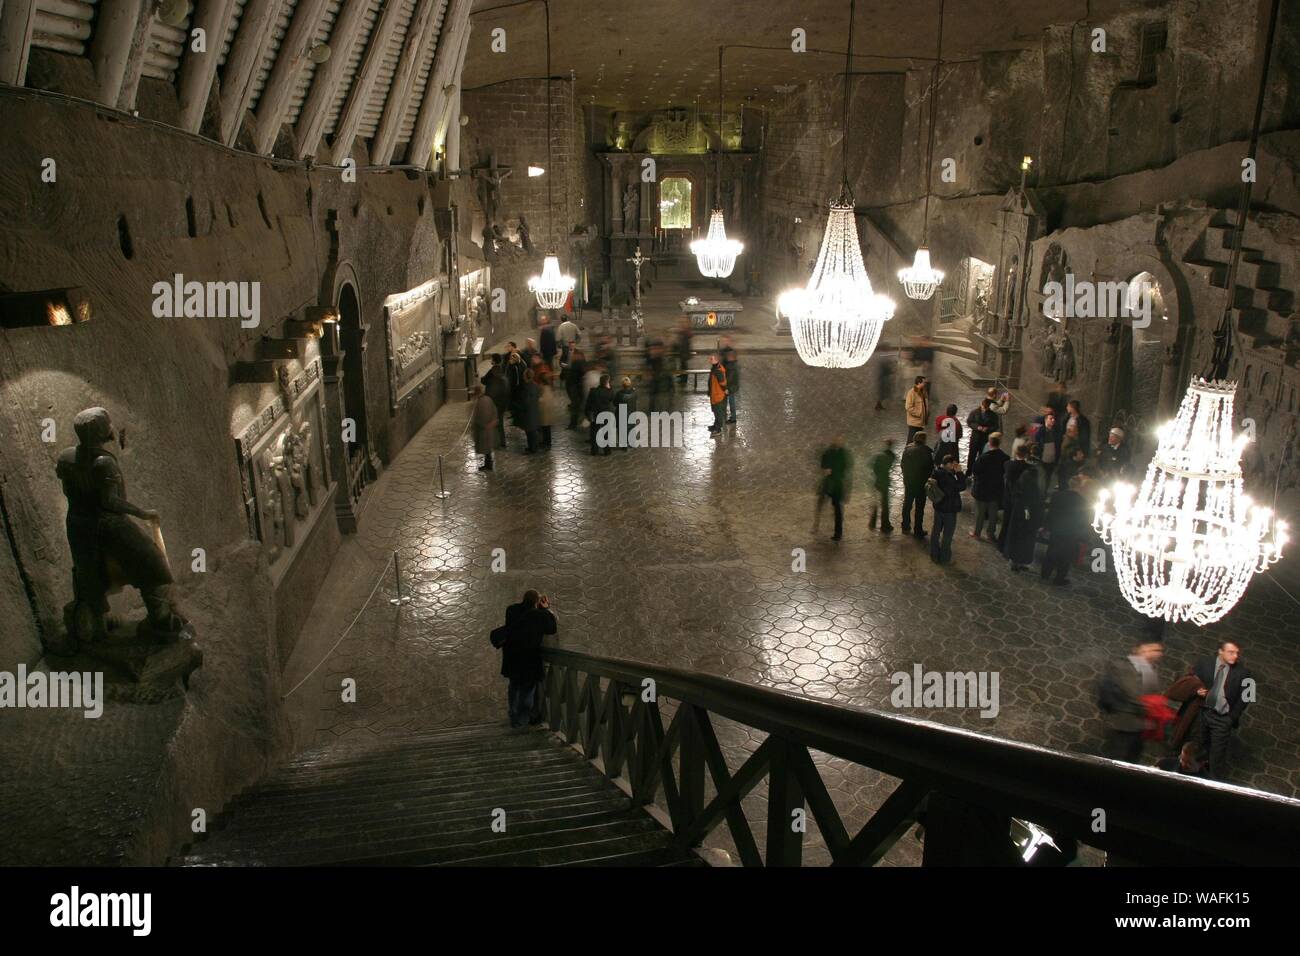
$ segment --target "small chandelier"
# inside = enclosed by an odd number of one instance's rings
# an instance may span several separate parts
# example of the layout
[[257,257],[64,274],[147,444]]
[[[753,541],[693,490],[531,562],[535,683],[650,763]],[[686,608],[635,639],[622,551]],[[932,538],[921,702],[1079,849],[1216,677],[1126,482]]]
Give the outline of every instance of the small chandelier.
[[898,277],[908,297],[915,300],[929,300],[944,277],[944,272],[932,268],[928,248],[922,246],[917,249],[912,266],[899,270]]
[[736,259],[743,249],[743,243],[726,237],[723,212],[720,208],[712,211],[707,237],[693,241],[690,247],[692,252],[696,257],[698,266],[703,276],[711,278],[725,278],[731,275],[734,268]]
[[1193,378],[1175,420],[1160,428],[1159,446],[1140,489],[1118,482],[1112,492],[1102,491],[1093,526],[1112,549],[1121,592],[1134,608],[1147,616],[1173,622],[1188,620],[1203,626],[1219,620],[1239,601],[1251,577],[1279,559],[1287,539],[1285,522],[1274,522],[1271,509],[1255,506],[1243,491],[1240,457],[1249,436],[1233,437],[1232,420],[1235,382]]
[[877,346],[884,323],[894,315],[894,301],[874,292],[862,259],[854,214],[854,205],[847,191],[832,204],[818,260],[806,288],[787,291],[778,299],[778,309],[790,319],[791,333],[800,356],[808,365],[831,368],[849,368],[864,365]]
[[532,276],[528,281],[528,289],[535,294],[539,307],[546,309],[557,309],[562,307],[575,286],[575,278],[561,274],[558,258],[554,253],[548,253],[545,257],[541,276]]
[[[743,244],[735,240],[729,240],[726,236],[723,211],[720,204],[713,209],[706,238],[693,241],[690,248],[697,260],[698,267],[702,275],[708,278],[725,278],[730,276],[734,268],[736,259],[743,249]],[[723,58],[724,46],[718,46],[718,147],[715,153],[715,190],[720,191],[721,185],[720,158],[723,141]]]
[[937,53],[932,73],[929,103],[929,136],[927,149],[926,192],[923,219],[923,237],[921,245],[916,251],[912,266],[898,271],[897,275],[906,295],[913,300],[930,300],[945,274],[931,266],[928,244],[928,211],[931,193],[934,133],[939,81],[938,74],[942,60],[943,0],[939,0]]

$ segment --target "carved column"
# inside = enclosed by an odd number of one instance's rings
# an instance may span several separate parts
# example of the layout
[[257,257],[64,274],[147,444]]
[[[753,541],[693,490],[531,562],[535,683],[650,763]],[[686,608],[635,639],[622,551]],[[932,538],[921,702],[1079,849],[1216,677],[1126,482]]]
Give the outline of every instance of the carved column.
[[1118,382],[1124,325],[1122,321],[1115,321],[1108,324],[1106,337],[1103,347],[1101,371],[1099,385],[1100,390],[1099,403],[1100,414],[1093,431],[1099,436],[1098,442],[1104,442],[1106,434],[1114,420],[1116,410],[1116,390]]

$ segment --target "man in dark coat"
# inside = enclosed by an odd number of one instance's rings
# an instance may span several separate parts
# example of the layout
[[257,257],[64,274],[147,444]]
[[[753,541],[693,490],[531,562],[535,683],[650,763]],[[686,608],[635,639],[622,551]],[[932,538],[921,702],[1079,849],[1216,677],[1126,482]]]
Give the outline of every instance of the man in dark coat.
[[974,465],[982,453],[990,435],[997,430],[997,423],[998,417],[990,410],[992,402],[985,397],[979,407],[971,411],[967,419],[967,425],[969,429],[969,435],[967,465],[967,472],[973,471]]
[[[637,411],[637,393],[630,376],[623,376],[620,390],[615,393],[614,400],[614,411],[620,420],[630,422],[632,414]],[[630,447],[628,441],[624,440],[628,436],[620,436],[619,447],[626,451]]]
[[1042,466],[1037,458],[1036,447],[1031,444],[1026,466],[1010,489],[1010,505],[1007,516],[1008,532],[1006,543],[1006,556],[1010,559],[1013,571],[1020,572],[1033,563],[1038,532],[1042,524],[1044,506]]
[[843,445],[843,437],[837,434],[820,458],[822,474],[814,520],[813,533],[818,531],[822,506],[828,498],[832,503],[835,521],[835,530],[832,540],[838,541],[842,539],[843,527],[843,506],[849,495],[851,489],[853,464],[851,454]]
[[558,343],[555,330],[547,316],[542,316],[539,321],[540,353],[544,363],[549,366],[554,367],[554,359],[558,352]]
[[1158,678],[1155,666],[1163,654],[1163,645],[1156,641],[1144,641],[1134,646],[1128,658],[1109,662],[1103,675],[1100,699],[1103,720],[1106,726],[1106,739],[1102,755],[1111,759],[1135,763],[1140,760],[1143,746],[1142,734],[1146,726],[1146,711],[1140,697],[1158,692]]
[[1006,544],[1010,527],[1010,518],[1012,491],[1021,474],[1028,468],[1027,454],[1028,450],[1027,446],[1023,445],[1014,449],[1011,459],[1004,464],[1003,492],[1002,507],[1003,515],[997,539],[999,549],[1006,553]]
[[1001,433],[995,432],[989,436],[986,448],[978,457],[970,471],[974,486],[972,494],[976,507],[975,527],[970,536],[978,539],[987,521],[988,527],[988,540],[996,541],[999,518],[1003,497],[1005,467],[1010,458],[1001,448]]
[[1109,431],[1107,444],[1101,447],[1098,452],[1098,467],[1104,481],[1130,480],[1131,476],[1131,449],[1126,441],[1123,429],[1115,427]]
[[527,442],[525,453],[532,454],[537,450],[539,441],[540,421],[540,389],[534,378],[532,369],[525,369],[519,406],[519,424],[525,433]]
[[[609,375],[601,375],[598,386],[592,388],[588,395],[584,412],[589,422],[589,434],[591,454],[596,455],[600,453],[597,442],[600,425],[598,421],[599,416],[607,412],[615,415],[614,402],[614,394],[610,385]],[[602,452],[606,455],[611,453],[611,447],[604,447]]]
[[722,336],[720,344],[720,358],[726,374],[727,396],[727,407],[730,415],[726,419],[728,423],[735,423],[737,419],[737,396],[739,385],[739,363],[738,354],[729,336]]
[[952,560],[951,545],[956,526],[957,516],[962,511],[961,492],[967,488],[967,477],[961,472],[959,458],[952,453],[944,457],[942,465],[934,470],[932,477],[942,494],[942,498],[934,502],[930,543],[931,559],[934,563],[947,563]]
[[937,463],[941,465],[944,459],[949,455],[959,456],[959,446],[963,433],[963,427],[957,416],[958,410],[956,404],[949,404],[946,409],[944,414],[938,416],[935,421],[936,435],[936,444],[934,450],[934,456]]
[[1045,581],[1055,572],[1053,583],[1058,586],[1068,584],[1068,572],[1078,555],[1080,544],[1085,540],[1088,533],[1089,521],[1086,502],[1077,489],[1078,481],[1069,488],[1058,490],[1052,498],[1046,514],[1046,525],[1050,534],[1050,540],[1042,561],[1041,576]]
[[1193,667],[1193,673],[1205,686],[1196,692],[1204,698],[1201,710],[1200,752],[1207,758],[1207,772],[1212,779],[1224,780],[1227,774],[1229,741],[1249,703],[1254,700],[1254,679],[1241,660],[1240,647],[1234,642],[1226,640],[1220,643],[1217,656],[1200,658]]
[[480,380],[486,393],[497,409],[497,447],[504,448],[506,444],[504,426],[505,413],[510,404],[510,387],[505,375],[501,355],[493,352],[490,357],[492,364],[488,371]]
[[897,457],[893,450],[893,439],[886,439],[882,450],[871,461],[873,483],[877,498],[872,508],[869,526],[873,531],[876,527],[878,514],[879,514],[881,531],[886,534],[892,533],[893,529],[890,519],[890,506],[892,471]]
[[508,679],[508,713],[511,726],[517,728],[541,723],[541,717],[534,710],[543,676],[542,648],[544,636],[557,634],[557,623],[554,613],[550,610],[548,597],[530,589],[523,596],[522,602],[507,607],[505,626],[507,630],[503,651],[501,674]]
[[919,430],[914,433],[911,441],[904,450],[901,460],[901,469],[904,487],[904,499],[902,513],[902,529],[904,534],[910,533],[919,538],[926,537],[923,522],[926,499],[924,491],[925,484],[934,470],[934,455],[928,445],[925,430]]
[[1089,418],[1082,413],[1080,400],[1073,399],[1066,403],[1067,414],[1065,425],[1068,430],[1069,424],[1074,424],[1077,432],[1078,443],[1085,451],[1087,455],[1091,455],[1091,423]]

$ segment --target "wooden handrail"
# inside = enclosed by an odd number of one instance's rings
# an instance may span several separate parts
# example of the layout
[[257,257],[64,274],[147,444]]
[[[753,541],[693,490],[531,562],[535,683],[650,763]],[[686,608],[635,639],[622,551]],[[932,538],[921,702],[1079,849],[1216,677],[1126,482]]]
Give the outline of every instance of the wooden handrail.
[[[696,843],[725,817],[739,846],[746,836],[737,837],[739,799],[776,766],[795,787],[770,786],[783,802],[782,815],[807,801],[824,834],[842,828],[811,763],[802,757],[810,748],[902,779],[888,819],[872,820],[855,841],[827,839],[834,856],[866,863],[889,847],[864,838],[877,830],[895,837],[909,826],[918,801],[931,792],[998,814],[1031,820],[1052,832],[1139,862],[1292,865],[1300,856],[1300,801],[1248,789],[999,738],[920,719],[821,700],[710,675],[663,666],[547,648],[542,652],[549,667],[546,698],[551,727],[592,758],[603,753],[606,773],[617,778],[626,762],[635,792],[648,804],[655,786],[663,785],[678,834]],[[765,732],[773,743],[754,765],[730,774],[711,734],[710,714]],[[737,792],[704,808],[702,788],[706,766],[719,792],[738,780]],[[677,716],[666,732],[659,719],[658,699],[679,701]],[[769,856],[774,835],[786,863],[799,857],[769,826]],[[676,776],[671,769],[675,752],[682,765]],[[641,700],[653,680],[652,703]]]

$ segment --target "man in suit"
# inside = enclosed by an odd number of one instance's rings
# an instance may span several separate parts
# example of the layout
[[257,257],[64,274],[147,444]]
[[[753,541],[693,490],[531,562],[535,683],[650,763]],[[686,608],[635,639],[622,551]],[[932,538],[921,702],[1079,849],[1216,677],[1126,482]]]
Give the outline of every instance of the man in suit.
[[1146,726],[1145,709],[1140,699],[1144,695],[1158,692],[1159,682],[1155,667],[1163,653],[1163,644],[1155,641],[1143,641],[1133,647],[1132,652],[1127,658],[1110,662],[1103,678],[1109,685],[1109,692],[1102,692],[1103,719],[1107,728],[1106,740],[1103,755],[1111,759],[1135,763],[1140,761],[1143,745],[1142,733]]
[[539,696],[543,673],[542,649],[544,636],[557,634],[557,621],[549,605],[549,598],[532,589],[526,591],[521,602],[507,607],[505,625],[507,633],[502,649],[503,653],[501,674],[508,679],[508,711],[511,728],[520,728],[541,723]]
[[1207,773],[1213,779],[1224,780],[1227,772],[1229,740],[1248,704],[1254,700],[1254,679],[1241,661],[1239,646],[1231,641],[1223,641],[1219,646],[1217,655],[1200,658],[1193,667],[1193,673],[1205,686],[1196,692],[1204,698],[1201,710],[1200,752],[1207,758]]

